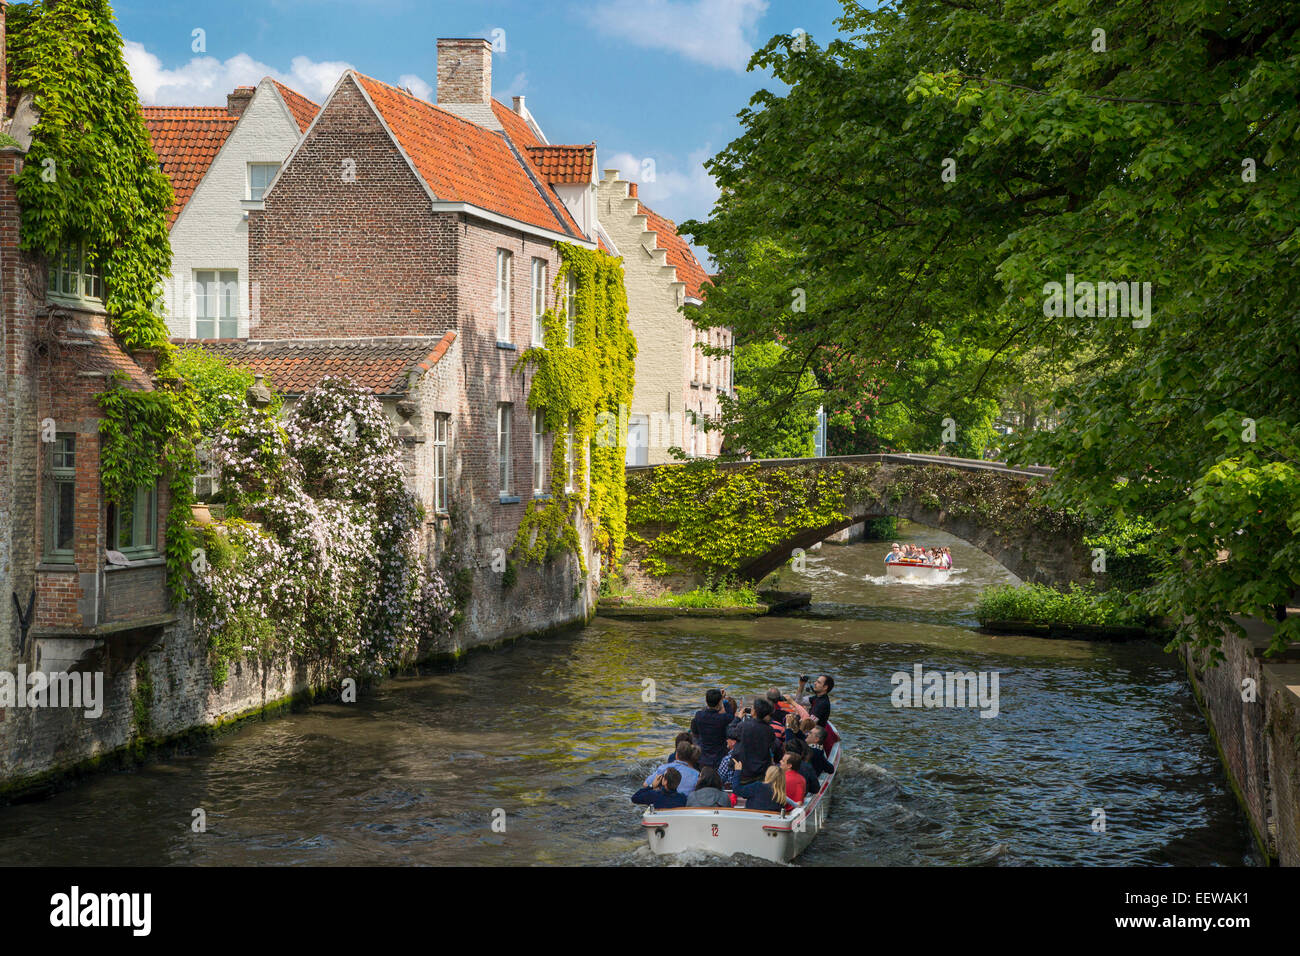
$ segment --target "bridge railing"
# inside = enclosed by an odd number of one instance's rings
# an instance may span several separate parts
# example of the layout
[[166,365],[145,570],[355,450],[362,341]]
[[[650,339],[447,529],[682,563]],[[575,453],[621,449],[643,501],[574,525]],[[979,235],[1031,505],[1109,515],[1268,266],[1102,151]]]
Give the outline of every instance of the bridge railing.
[[[999,462],[946,456],[905,453],[877,454],[726,461],[713,460],[717,467],[724,470],[735,470],[755,465],[761,468],[780,468],[800,465],[841,463],[852,464],[886,463],[908,465],[939,465],[965,471],[978,472],[990,472],[1028,477],[1050,477],[1054,472],[1053,468],[1045,466],[1028,466],[1017,468]],[[685,462],[668,462],[659,464],[626,466],[627,473],[651,471],[659,467],[681,464]]]

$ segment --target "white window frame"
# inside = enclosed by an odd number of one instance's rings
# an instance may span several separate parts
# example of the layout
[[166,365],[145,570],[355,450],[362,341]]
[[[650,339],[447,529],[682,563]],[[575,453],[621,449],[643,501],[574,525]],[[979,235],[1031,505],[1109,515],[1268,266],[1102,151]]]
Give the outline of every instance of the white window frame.
[[103,282],[100,274],[89,267],[85,242],[62,244],[57,254],[48,264],[47,297],[75,301],[102,303],[103,295]]
[[497,341],[505,343],[511,342],[510,333],[511,274],[513,254],[508,250],[497,249],[497,279],[494,305],[497,318]]
[[577,301],[577,283],[575,275],[569,274],[566,278],[565,300],[567,345],[569,348],[575,347],[576,335]]
[[448,510],[447,491],[447,453],[450,415],[445,413],[435,413],[434,418],[434,427],[432,443],[433,449],[433,476],[434,510],[436,514],[446,514]]
[[532,321],[532,346],[545,347],[545,326],[544,317],[546,309],[545,299],[548,264],[544,259],[533,257],[531,269],[532,287],[532,301],[531,305]]
[[509,497],[511,493],[512,478],[511,437],[513,404],[509,403],[498,403],[497,428],[497,446],[499,493],[500,497]]
[[576,416],[569,415],[566,437],[566,479],[565,490],[567,494],[575,492],[576,468]]
[[[266,192],[278,174],[282,164],[278,162],[248,162],[246,180],[248,200],[258,201],[264,198]],[[260,195],[255,194],[253,178],[255,168],[261,170],[269,167],[273,170],[262,187]]]
[[[194,339],[209,338],[199,333],[198,325],[200,321],[213,321],[213,334],[210,338],[238,338],[241,314],[241,286],[238,269],[211,268],[193,270],[192,307]],[[214,282],[217,287],[218,301],[222,300],[229,286],[234,286],[233,305],[233,315],[224,317],[219,314],[208,318],[200,315],[200,301],[207,302],[207,294],[201,291],[206,286],[201,277],[208,274],[215,276]],[[222,336],[221,322],[234,323],[233,334],[229,336]],[[232,280],[224,280],[222,276],[234,276]]]
[[546,493],[545,480],[545,417],[544,410],[538,409],[533,411],[533,434],[532,438],[533,450],[533,493],[535,497],[540,496]]

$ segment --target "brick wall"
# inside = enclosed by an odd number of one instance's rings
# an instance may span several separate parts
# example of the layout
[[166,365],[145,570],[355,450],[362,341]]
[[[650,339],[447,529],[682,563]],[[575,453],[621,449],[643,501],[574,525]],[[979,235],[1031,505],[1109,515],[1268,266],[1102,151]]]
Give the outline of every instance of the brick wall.
[[[249,212],[249,273],[260,289],[260,311],[250,320],[258,338],[341,337],[372,335],[439,335],[456,325],[455,273],[458,239],[454,218],[430,214],[430,197],[384,129],[353,80],[349,77],[328,104],[265,200],[265,209]],[[355,182],[344,178],[354,170]]]

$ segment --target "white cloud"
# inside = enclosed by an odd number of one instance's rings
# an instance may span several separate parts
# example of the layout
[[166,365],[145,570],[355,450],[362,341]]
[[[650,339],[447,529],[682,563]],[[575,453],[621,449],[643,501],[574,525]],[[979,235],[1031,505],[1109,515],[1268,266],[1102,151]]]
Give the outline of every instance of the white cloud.
[[398,85],[409,90],[414,96],[427,102],[432,102],[434,97],[434,88],[419,76],[415,74],[404,74],[399,77]]
[[518,95],[524,95],[528,87],[528,83],[526,73],[522,72],[516,74],[505,88],[499,92],[499,98],[507,102],[511,97]]
[[696,62],[720,68],[743,72],[754,49],[758,22],[769,7],[767,0],[609,0],[588,11],[588,19],[601,31],[647,48],[670,50]]
[[319,103],[323,101],[344,71],[352,68],[350,63],[338,61],[314,61],[304,56],[293,57],[288,72],[275,69],[242,52],[224,61],[208,56],[195,57],[177,69],[163,69],[160,59],[138,42],[125,40],[124,56],[142,102],[149,105],[225,105],[227,94],[240,85],[254,86],[265,76],[270,76]]

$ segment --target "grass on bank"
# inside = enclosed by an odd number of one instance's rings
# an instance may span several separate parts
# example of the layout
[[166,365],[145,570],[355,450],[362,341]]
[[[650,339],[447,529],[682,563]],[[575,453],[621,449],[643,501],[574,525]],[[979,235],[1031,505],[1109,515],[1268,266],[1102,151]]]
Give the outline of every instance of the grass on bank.
[[623,601],[629,605],[641,607],[722,608],[752,608],[761,605],[756,592],[752,587],[742,585],[735,587],[699,587],[681,594],[668,594],[657,597],[651,597],[639,594],[629,589],[621,589],[605,596]]
[[981,625],[994,622],[1057,625],[1079,625],[1125,627],[1142,627],[1151,624],[1149,617],[1132,605],[1125,594],[1117,591],[1097,592],[1094,586],[1072,583],[1066,592],[1041,584],[1004,585],[990,588],[982,593],[975,608],[975,614]]

